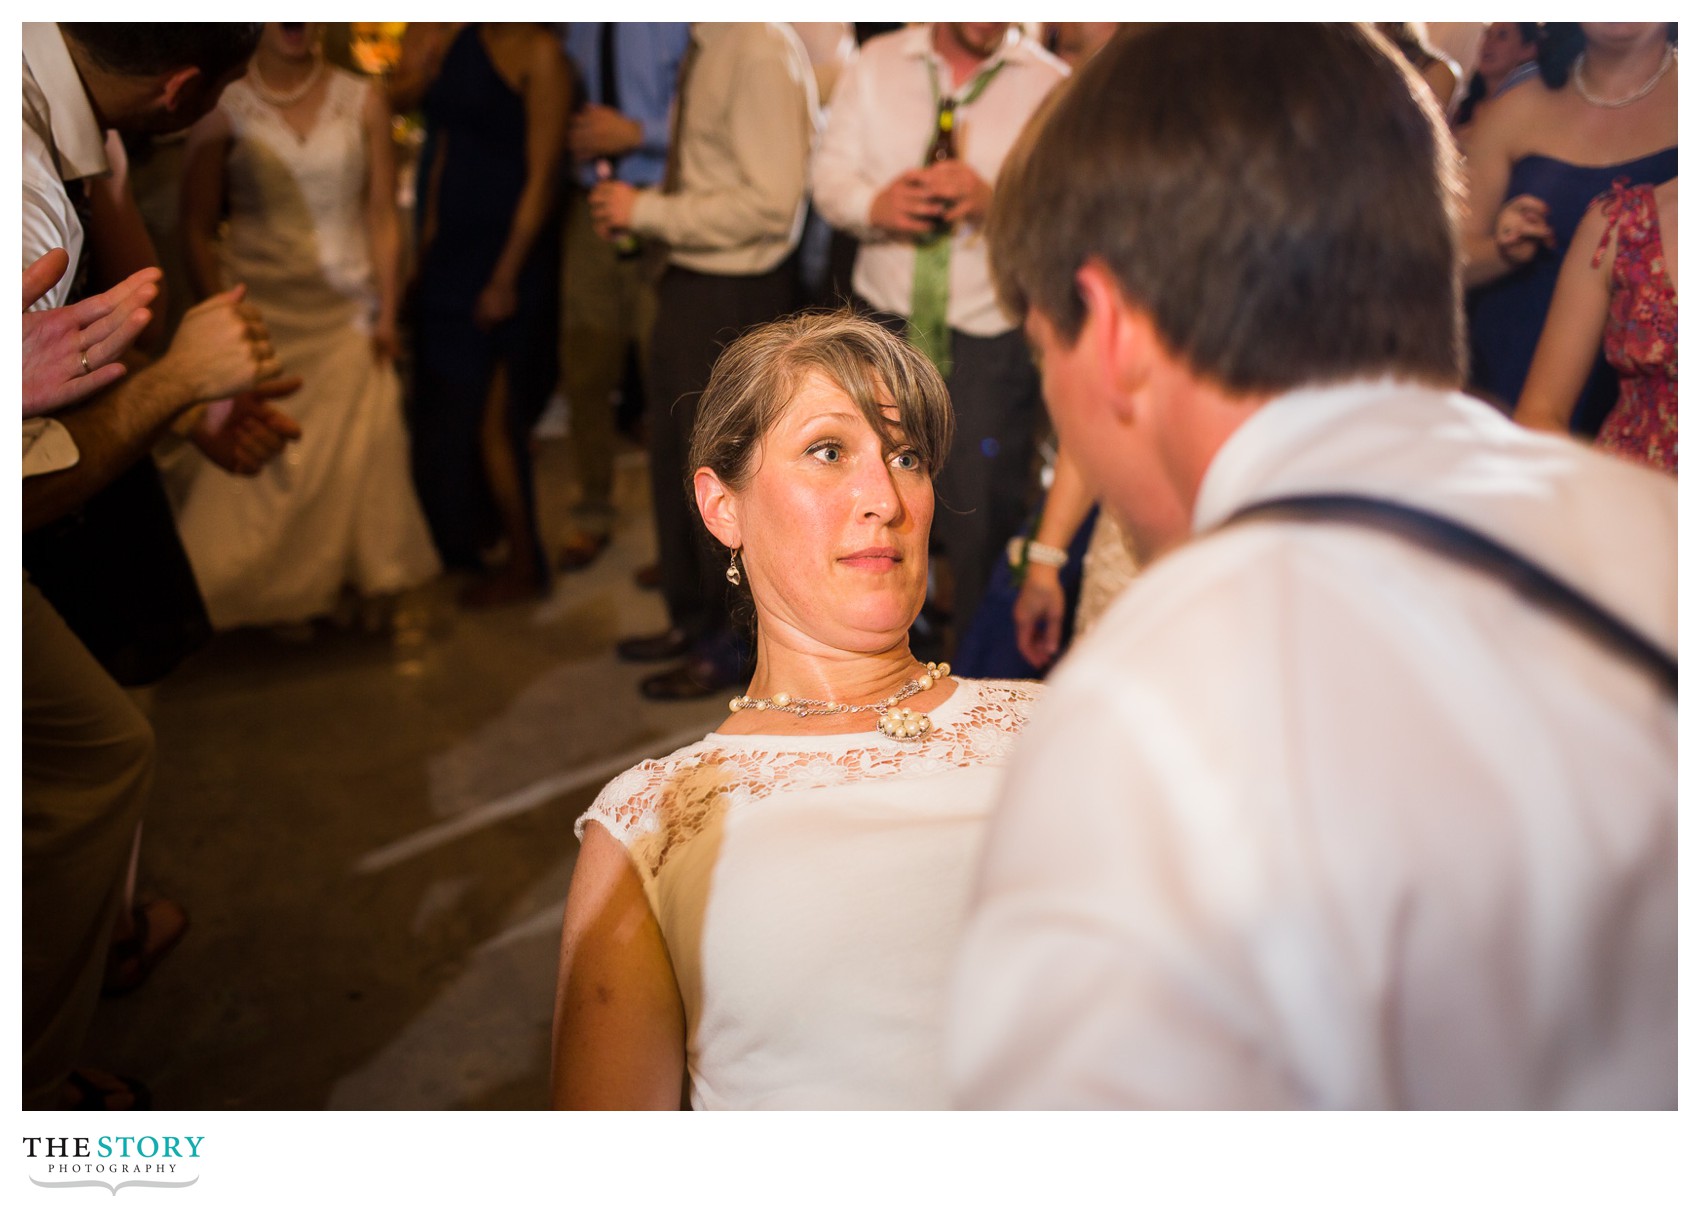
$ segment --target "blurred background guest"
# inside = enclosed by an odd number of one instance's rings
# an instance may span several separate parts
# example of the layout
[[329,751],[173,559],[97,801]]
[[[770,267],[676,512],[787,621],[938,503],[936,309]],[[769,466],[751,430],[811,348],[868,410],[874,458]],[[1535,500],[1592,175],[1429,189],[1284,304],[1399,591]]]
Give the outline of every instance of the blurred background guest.
[[1547,320],[1514,417],[1536,428],[1567,430],[1577,399],[1600,347],[1619,378],[1619,397],[1602,424],[1596,441],[1601,447],[1674,474],[1677,469],[1677,309],[1676,305],[1677,179],[1656,186],[1619,186],[1591,207],[1579,225],[1562,268]]
[[[951,578],[949,591],[933,588],[963,625],[972,614],[1009,537],[1021,529],[1042,412],[1038,382],[1023,335],[999,306],[991,286],[983,237],[993,182],[1013,141],[1050,91],[1066,77],[1068,69],[1009,22],[925,24],[870,40],[842,75],[814,163],[812,181],[816,204],[829,221],[861,238],[852,282],[859,305],[917,344],[944,373],[957,416],[956,437],[937,484],[940,508],[933,537]],[[926,655],[943,656],[949,645],[941,643]]]
[[660,186],[667,165],[670,108],[689,33],[688,23],[638,22],[575,22],[565,26],[565,45],[582,84],[582,98],[566,131],[572,166],[566,209],[562,271],[561,380],[571,413],[570,438],[579,490],[569,529],[559,542],[557,565],[566,571],[587,566],[609,545],[614,523],[613,489],[617,398],[632,362],[641,386],[655,312],[655,283],[664,249],[629,234],[620,242],[603,241],[593,232],[588,193],[602,179],[619,180],[640,188]]
[[1410,64],[1418,71],[1444,113],[1450,115],[1460,95],[1459,84],[1461,75],[1459,65],[1429,42],[1423,24],[1414,22],[1376,22],[1375,27],[1395,45]]
[[1477,60],[1454,119],[1454,127],[1460,131],[1468,127],[1490,102],[1515,87],[1539,78],[1539,68],[1536,62],[1541,26],[1534,22],[1494,22],[1487,26],[1480,41]]
[[558,169],[571,102],[573,74],[555,37],[540,24],[409,25],[390,91],[398,110],[422,106],[428,132],[420,164],[419,253],[413,292],[412,450],[416,485],[440,555],[452,567],[479,570],[499,543],[500,564],[461,594],[464,606],[492,606],[537,597],[548,588],[549,571],[536,522],[530,432],[556,387],[560,261],[556,207]]
[[[1538,60],[1544,87],[1516,88],[1502,95],[1472,126],[1465,141],[1467,197],[1464,231],[1473,389],[1509,412],[1519,397],[1573,233],[1589,203],[1620,178],[1631,184],[1657,184],[1677,175],[1678,78],[1675,70],[1675,26],[1664,23],[1546,24]],[[1574,431],[1592,436],[1617,397],[1615,374],[1598,358],[1570,422]]]
[[797,304],[796,251],[803,226],[809,154],[819,116],[813,70],[795,32],[778,23],[696,23],[681,67],[668,170],[660,187],[639,189],[624,181],[603,181],[589,199],[597,232],[614,241],[628,233],[666,243],[669,261],[657,287],[657,307],[649,375],[648,446],[660,585],[666,601],[670,626],[659,632],[626,637],[616,647],[621,659],[640,662],[684,659],[682,664],[642,679],[642,694],[661,701],[713,695],[741,679],[749,650],[731,622],[724,568],[695,524],[686,494],[686,455],[699,397],[721,348],[745,329],[781,316]]
[[324,62],[316,25],[268,23],[250,68],[192,133],[181,197],[189,271],[197,298],[241,281],[266,316],[279,356],[304,386],[283,405],[304,431],[291,452],[249,481],[197,467],[178,504],[178,526],[215,628],[303,622],[330,613],[346,586],[366,599],[392,595],[432,578],[440,569],[410,478],[396,360],[400,246],[389,108],[381,91],[358,76]]

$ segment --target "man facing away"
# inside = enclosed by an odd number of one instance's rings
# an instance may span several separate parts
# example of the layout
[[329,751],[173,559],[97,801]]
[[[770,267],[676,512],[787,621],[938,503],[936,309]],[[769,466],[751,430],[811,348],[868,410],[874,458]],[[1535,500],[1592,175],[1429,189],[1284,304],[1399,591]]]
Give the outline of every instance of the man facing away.
[[[1356,26],[1172,27],[1110,43],[1017,150],[999,186],[990,238],[1001,292],[1023,308],[1061,438],[1145,553],[1185,541],[1145,572],[1063,665],[1022,740],[994,821],[954,985],[949,1056],[958,1099],[971,1107],[1673,1108],[1676,1097],[1676,709],[1676,569],[1675,482],[1572,443],[1520,429],[1462,393],[1454,155],[1436,108],[1382,40]],[[1229,521],[1251,504],[1316,495],[1369,497],[1457,522],[1565,583],[1594,604],[1568,614],[1507,581],[1503,554],[1478,564],[1330,505]],[[1646,644],[1607,639],[1606,615]],[[1191,533],[1163,525],[1178,501]]]

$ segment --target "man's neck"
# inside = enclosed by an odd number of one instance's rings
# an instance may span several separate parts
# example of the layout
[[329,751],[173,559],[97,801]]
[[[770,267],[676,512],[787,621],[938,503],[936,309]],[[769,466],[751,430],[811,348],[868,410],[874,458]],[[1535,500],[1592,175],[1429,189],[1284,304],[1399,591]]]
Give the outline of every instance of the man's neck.
[[934,23],[931,33],[931,43],[934,50],[944,61],[950,70],[952,91],[959,89],[990,61],[993,55],[980,56],[962,45],[943,23]]

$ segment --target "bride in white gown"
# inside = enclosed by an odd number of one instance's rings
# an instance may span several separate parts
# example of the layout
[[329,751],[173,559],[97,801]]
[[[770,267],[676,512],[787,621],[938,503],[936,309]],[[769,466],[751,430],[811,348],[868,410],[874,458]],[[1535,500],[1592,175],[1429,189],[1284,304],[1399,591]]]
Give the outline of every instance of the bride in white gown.
[[330,613],[346,585],[366,597],[381,597],[421,584],[441,570],[411,482],[395,355],[400,229],[395,204],[395,161],[384,94],[362,78],[323,63],[316,25],[270,23],[250,68],[191,134],[183,183],[183,231],[194,290],[203,297],[240,282],[266,319],[277,355],[304,386],[277,405],[298,420],[304,434],[294,446],[253,478],[238,478],[204,465],[179,492],[178,527],[215,627],[291,623]]

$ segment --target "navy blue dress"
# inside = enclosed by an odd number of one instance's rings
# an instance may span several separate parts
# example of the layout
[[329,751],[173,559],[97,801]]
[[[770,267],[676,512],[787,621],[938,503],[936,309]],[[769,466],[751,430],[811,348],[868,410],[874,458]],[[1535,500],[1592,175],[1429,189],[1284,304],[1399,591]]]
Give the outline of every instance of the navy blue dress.
[[[434,208],[436,229],[429,245],[423,246],[410,307],[413,332],[412,450],[416,487],[440,554],[451,567],[479,567],[481,554],[502,532],[483,466],[478,432],[489,385],[499,365],[507,369],[508,429],[527,507],[537,533],[529,435],[556,385],[560,262],[559,221],[549,216],[529,252],[516,284],[517,312],[492,331],[482,331],[473,324],[473,309],[504,247],[527,177],[524,99],[497,72],[473,24],[458,33],[422,103],[427,133],[419,167],[419,224]],[[548,567],[539,544],[538,568]]]
[[[1518,400],[1537,345],[1565,253],[1589,204],[1621,178],[1631,184],[1659,184],[1677,175],[1677,148],[1673,146],[1648,156],[1618,164],[1596,167],[1575,165],[1543,155],[1525,156],[1513,165],[1505,199],[1528,193],[1546,202],[1556,247],[1539,251],[1531,263],[1471,292],[1468,300],[1471,359],[1471,386],[1510,410]],[[1571,421],[1574,432],[1592,436],[1615,402],[1619,382],[1600,354]]]

